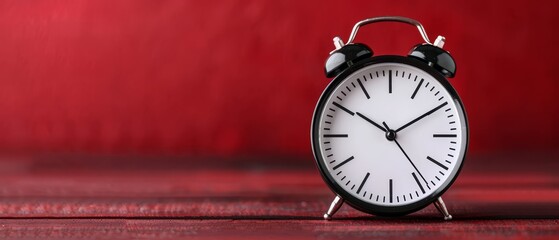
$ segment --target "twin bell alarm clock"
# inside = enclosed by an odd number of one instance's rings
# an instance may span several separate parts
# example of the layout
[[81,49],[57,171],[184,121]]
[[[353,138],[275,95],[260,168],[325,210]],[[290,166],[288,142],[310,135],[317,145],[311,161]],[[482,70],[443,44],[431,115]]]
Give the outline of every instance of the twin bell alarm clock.
[[[433,203],[447,221],[452,218],[441,197],[458,176],[466,154],[468,145],[468,123],[463,105],[456,91],[447,80],[455,76],[456,66],[454,59],[443,47],[446,38],[439,36],[432,44],[422,25],[413,19],[401,17],[377,17],[358,22],[354,27],[346,44],[338,37],[334,38],[335,49],[330,54],[325,63],[325,76],[333,79],[323,92],[317,104],[312,121],[311,137],[313,153],[321,175],[336,196],[330,207],[324,215],[324,219],[330,219],[344,202],[358,210],[379,216],[399,216],[415,212]],[[387,21],[411,24],[417,28],[424,41],[412,48],[407,56],[391,55],[375,56],[372,49],[365,44],[353,42],[360,27],[370,24]]]

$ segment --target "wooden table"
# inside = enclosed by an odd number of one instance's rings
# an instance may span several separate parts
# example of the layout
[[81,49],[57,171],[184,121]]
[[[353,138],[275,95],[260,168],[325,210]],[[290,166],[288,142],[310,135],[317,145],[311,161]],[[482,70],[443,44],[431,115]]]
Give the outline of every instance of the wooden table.
[[305,239],[313,238],[330,239],[364,239],[412,237],[422,239],[430,239],[434,237],[478,239],[536,239],[559,238],[559,154],[502,154],[498,155],[470,157],[457,181],[443,197],[455,220],[445,222],[433,206],[403,218],[382,218],[361,213],[345,205],[331,221],[324,221],[321,217],[334,196],[319,176],[312,159],[277,159],[273,161],[258,159],[223,159],[47,155],[31,156],[7,156],[0,158],[0,239],[19,238],[42,239],[48,238],[93,239],[174,239],[178,238],[199,239]]

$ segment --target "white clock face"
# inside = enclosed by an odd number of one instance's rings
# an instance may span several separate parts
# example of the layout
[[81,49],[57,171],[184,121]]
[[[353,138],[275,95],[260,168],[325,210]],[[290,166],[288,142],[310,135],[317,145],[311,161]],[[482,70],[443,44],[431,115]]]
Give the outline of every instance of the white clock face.
[[328,173],[336,184],[354,197],[368,203],[388,207],[396,207],[415,203],[439,192],[451,183],[461,165],[466,147],[467,131],[463,111],[460,104],[439,81],[421,69],[410,65],[398,63],[380,63],[364,67],[344,79],[327,98],[323,110],[319,114],[318,138],[319,153]]

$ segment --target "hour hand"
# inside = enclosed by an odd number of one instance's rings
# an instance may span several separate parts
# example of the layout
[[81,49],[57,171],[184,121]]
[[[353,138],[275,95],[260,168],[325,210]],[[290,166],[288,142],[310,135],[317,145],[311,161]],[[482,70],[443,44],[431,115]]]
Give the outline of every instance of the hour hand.
[[369,118],[358,112],[355,113],[360,117],[373,125],[378,128],[385,132],[387,131],[384,127],[378,124]]

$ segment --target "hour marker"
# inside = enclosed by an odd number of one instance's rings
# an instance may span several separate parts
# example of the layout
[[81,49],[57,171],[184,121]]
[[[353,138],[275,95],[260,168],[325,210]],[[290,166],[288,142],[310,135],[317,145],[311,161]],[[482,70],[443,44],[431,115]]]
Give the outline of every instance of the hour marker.
[[389,179],[389,202],[392,203],[393,201],[393,180],[391,179]]
[[417,93],[424,81],[424,79],[421,79],[413,93],[411,97],[411,99],[414,99]]
[[352,156],[350,157],[337,165],[333,167],[333,170],[335,170],[342,166],[348,162],[354,159],[354,156]]
[[359,85],[363,91],[367,99],[370,99],[370,97],[367,91],[360,80],[361,79],[357,79],[357,81]]
[[367,180],[368,180],[368,178],[370,175],[369,171],[365,176],[359,187],[357,191],[357,194],[359,194]]
[[334,105],[339,108],[351,115],[353,116],[355,113],[349,110],[336,102],[333,102],[333,106]]
[[416,172],[412,172],[412,175],[423,194],[425,194],[425,190],[424,189],[417,177],[415,173]]
[[392,93],[392,70],[389,70],[389,93]]
[[457,134],[433,134],[433,137],[442,138],[457,137]]
[[326,138],[347,138],[348,136],[348,134],[324,134],[323,137]]
[[445,170],[448,170],[448,167],[444,166],[443,164],[438,161],[434,159],[429,156],[427,156],[427,159],[439,166]]

